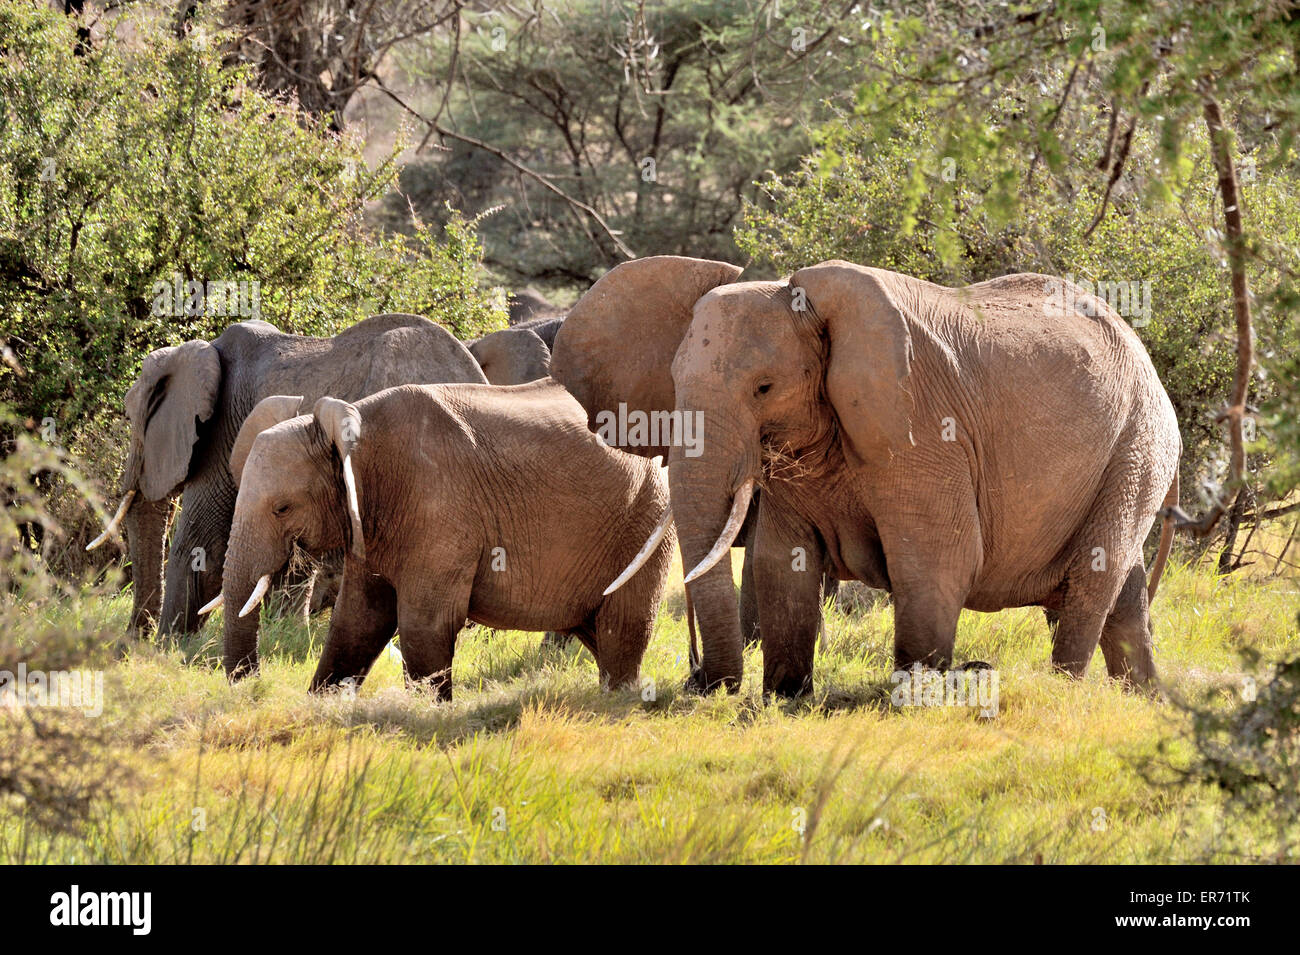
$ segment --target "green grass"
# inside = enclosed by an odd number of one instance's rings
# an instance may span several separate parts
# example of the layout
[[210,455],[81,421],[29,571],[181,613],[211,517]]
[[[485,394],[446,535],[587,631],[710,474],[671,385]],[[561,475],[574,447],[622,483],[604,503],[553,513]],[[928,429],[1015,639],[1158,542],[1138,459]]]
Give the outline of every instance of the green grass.
[[[890,707],[891,613],[887,604],[853,616],[830,612],[810,701],[764,703],[760,691],[761,653],[749,652],[742,692],[701,698],[682,693],[687,644],[678,574],[642,669],[656,695],[598,691],[594,664],[584,650],[542,647],[539,633],[463,632],[454,667],[455,701],[443,705],[403,685],[397,662],[385,654],[358,695],[310,696],[305,692],[329,619],[320,617],[305,630],[284,619],[264,621],[260,675],[231,687],[219,670],[219,620],[177,649],[138,644],[119,652],[107,672],[105,712],[95,725],[111,743],[92,752],[112,784],[84,825],[60,834],[20,813],[0,814],[0,862],[1031,862],[1151,862],[1225,860],[1223,822],[1218,795],[1207,787],[1173,788],[1150,782],[1140,766],[1165,740],[1175,762],[1186,754],[1185,716],[1168,702],[1128,693],[1106,680],[1100,654],[1086,680],[1075,682],[1050,672],[1047,625],[1037,609],[962,615],[957,659],[991,661],[1000,671],[1000,711],[993,720],[959,709]],[[1171,694],[1190,696],[1218,687],[1231,700],[1243,677],[1238,649],[1249,645],[1271,661],[1300,649],[1295,580],[1232,577],[1218,582],[1206,571],[1177,566],[1169,569],[1156,604],[1157,666]],[[78,626],[122,627],[129,598],[94,598],[79,610]]]

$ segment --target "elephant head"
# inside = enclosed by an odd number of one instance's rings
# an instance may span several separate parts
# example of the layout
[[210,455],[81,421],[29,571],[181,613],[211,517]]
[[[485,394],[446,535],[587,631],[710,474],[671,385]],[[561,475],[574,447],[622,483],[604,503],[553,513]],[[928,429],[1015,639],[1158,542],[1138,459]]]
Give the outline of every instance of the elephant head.
[[162,575],[165,533],[171,498],[178,494],[190,473],[194,446],[198,439],[198,426],[212,417],[220,390],[222,370],[218,351],[206,341],[195,340],[153,351],[144,359],[138,378],[125,396],[125,408],[130,427],[128,452],[120,489],[123,496],[117,511],[103,533],[86,548],[90,551],[104,543],[125,521],[133,570],[134,590],[131,630],[138,633],[159,619],[162,600]]
[[314,554],[347,546],[353,556],[364,560],[365,546],[360,510],[365,488],[360,488],[354,468],[354,453],[362,439],[361,416],[354,405],[328,396],[317,400],[309,415],[300,415],[302,399],[296,396],[270,396],[259,403],[244,422],[231,451],[230,468],[238,484],[234,519],[224,567],[221,594],[199,611],[205,613],[225,604],[224,661],[228,675],[234,680],[257,668],[258,604],[269,589],[272,577],[289,562],[295,542]]
[[707,292],[694,305],[692,318],[678,341],[660,340],[657,360],[670,365],[677,412],[703,418],[703,436],[697,456],[673,446],[668,457],[672,506],[688,585],[700,622],[703,653],[701,669],[693,678],[700,686],[736,688],[742,675],[740,622],[734,600],[729,550],[743,521],[756,485],[773,478],[773,463],[797,461],[802,472],[832,466],[836,453],[852,463],[884,459],[910,444],[912,331],[897,303],[889,274],[842,262],[828,262],[796,272],[788,282],[733,283]]
[[531,329],[515,327],[494,332],[468,344],[469,350],[478,363],[489,383],[496,385],[512,385],[523,384],[547,377],[550,352],[542,338]]

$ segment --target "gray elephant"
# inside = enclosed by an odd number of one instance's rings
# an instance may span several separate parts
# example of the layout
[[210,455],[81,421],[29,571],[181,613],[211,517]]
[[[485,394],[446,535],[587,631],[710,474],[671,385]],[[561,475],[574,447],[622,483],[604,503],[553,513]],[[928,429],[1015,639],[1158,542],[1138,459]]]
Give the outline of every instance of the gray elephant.
[[[134,586],[131,630],[140,633],[156,622],[161,633],[195,631],[201,624],[197,610],[219,592],[237,490],[228,465],[230,451],[246,415],[267,395],[294,392],[313,400],[327,393],[352,400],[400,383],[486,382],[477,362],[454,336],[428,319],[412,315],[390,314],[369,318],[328,339],[284,334],[263,320],[235,323],[213,342],[197,340],[153,352],[144,359],[140,375],[125,397],[125,410],[131,425],[130,445],[121,484],[122,502],[105,533],[91,547],[103,542],[125,520]],[[182,505],[166,564],[166,584],[163,589],[164,543],[171,498],[182,493]]]
[[[596,428],[598,414],[617,414],[619,407],[667,415],[676,407],[671,367],[672,356],[691,321],[694,302],[714,288],[736,282],[743,269],[725,262],[677,256],[655,256],[624,263],[600,279],[570,310],[552,343],[551,374],[571,391],[588,411],[590,427]],[[735,544],[745,548],[738,604],[742,629],[747,643],[761,641],[756,591],[753,577],[754,539],[760,495],[755,493],[749,514]],[[630,452],[667,459],[668,446],[655,440],[621,447]],[[828,576],[821,578],[825,597],[833,596],[837,581]]]
[[[312,689],[361,678],[397,630],[409,677],[430,681],[438,697],[451,698],[450,670],[455,639],[467,618],[493,628],[570,631],[594,654],[604,686],[634,685],[653,627],[671,556],[671,539],[661,533],[637,555],[636,551],[669,501],[662,467],[608,447],[587,431],[585,412],[560,385],[547,379],[517,387],[453,385],[394,387],[353,404],[327,397],[310,404],[295,396],[268,397],[249,415],[231,453],[230,469],[240,480],[221,596],[204,611],[225,603],[225,666],[233,679],[257,667],[257,604],[297,542],[313,555],[344,547],[347,553],[341,587]],[[613,588],[606,587],[630,560],[639,568]]]
[[[670,449],[671,518],[676,521],[689,594],[699,617],[703,654],[690,685],[736,688],[742,675],[742,635],[732,588],[729,551],[761,481],[754,573],[763,645],[765,690],[794,696],[811,690],[822,569],[891,592],[895,607],[895,664],[946,667],[952,659],[959,611],[1042,605],[1053,622],[1053,664],[1081,676],[1100,643],[1110,675],[1140,686],[1154,678],[1149,608],[1169,551],[1173,527],[1167,516],[1150,576],[1144,570],[1142,545],[1159,511],[1178,503],[1177,466],[1182,447],[1174,410],[1137,335],[1105,303],[1059,280],[1039,275],[1011,275],[961,289],[944,288],[887,271],[831,261],[797,272],[789,281],[724,284],[701,296],[682,286],[693,314],[677,342],[661,325],[658,361],[671,359],[674,412],[704,422],[697,456],[678,445]],[[674,270],[644,266],[623,280],[615,277],[626,264],[604,276],[609,341],[635,334],[645,320],[635,305],[654,272],[671,289]],[[562,332],[553,362],[564,368]]]
[[555,341],[559,331],[566,319],[566,315],[562,313],[524,322],[514,326],[515,328],[532,331],[544,342],[549,352],[555,348]]
[[533,330],[521,326],[500,330],[466,343],[489,383],[503,386],[523,384],[547,377],[550,355],[549,347]]
[[562,310],[554,305],[535,289],[529,287],[510,294],[507,299],[508,319],[510,326],[520,325],[539,318],[556,314]]

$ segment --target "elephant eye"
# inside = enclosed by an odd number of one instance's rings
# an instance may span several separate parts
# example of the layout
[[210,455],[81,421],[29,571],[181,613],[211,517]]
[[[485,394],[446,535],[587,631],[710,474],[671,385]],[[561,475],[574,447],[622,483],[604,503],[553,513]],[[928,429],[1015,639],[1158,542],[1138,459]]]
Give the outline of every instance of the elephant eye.
[[278,516],[282,516],[288,512],[291,508],[291,503],[282,503],[275,506],[272,510],[274,515]]
[[766,395],[772,387],[772,381],[765,381],[758,384],[755,389],[755,396]]

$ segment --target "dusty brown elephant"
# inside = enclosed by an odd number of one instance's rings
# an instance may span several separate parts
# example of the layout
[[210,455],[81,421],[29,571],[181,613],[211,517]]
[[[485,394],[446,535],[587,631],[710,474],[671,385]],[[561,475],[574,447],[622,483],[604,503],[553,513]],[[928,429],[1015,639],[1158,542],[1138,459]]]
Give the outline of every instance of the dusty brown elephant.
[[601,592],[633,558],[669,499],[662,467],[607,447],[587,430],[583,409],[553,380],[512,387],[459,385],[395,387],[352,404],[325,397],[309,407],[296,397],[268,397],[249,416],[231,454],[230,470],[241,477],[221,598],[226,606],[224,656],[232,678],[257,666],[257,604],[296,541],[312,554],[347,547],[342,584],[312,689],[364,677],[376,656],[397,630],[408,676],[429,681],[440,698],[451,696],[450,671],[455,639],[467,618],[490,628],[571,631],[594,654],[603,686],[634,685],[653,626],[671,556],[671,539],[661,538],[645,551],[645,565],[610,597]]
[[[392,314],[367,318],[332,338],[286,335],[265,321],[237,322],[212,342],[197,340],[158,350],[145,357],[138,379],[125,397],[125,411],[131,426],[130,444],[121,484],[122,502],[109,527],[91,547],[101,544],[125,520],[135,593],[130,629],[141,633],[156,622],[161,633],[194,631],[202,624],[197,609],[218,593],[237,490],[227,465],[231,447],[247,414],[264,396],[291,391],[313,400],[328,393],[351,400],[403,382],[485,382],[474,357],[447,330],[420,316]],[[165,554],[165,529],[173,496],[184,494],[169,556]],[[166,589],[162,584],[166,555]]]
[[511,385],[524,384],[548,376],[550,351],[543,339],[530,328],[515,327],[496,331],[465,344],[478,363],[488,382],[495,385]]
[[[1141,685],[1154,677],[1149,610],[1173,533],[1167,519],[1149,581],[1141,547],[1162,504],[1176,504],[1180,438],[1173,408],[1137,335],[1105,303],[1046,275],[1011,275],[958,290],[838,261],[799,270],[789,281],[723,285],[699,299],[678,346],[670,342],[676,411],[704,416],[703,452],[693,458],[674,446],[669,460],[672,507],[704,650],[692,686],[737,688],[742,675],[741,632],[732,592],[729,548],[742,523],[753,488],[762,483],[754,564],[767,690],[792,696],[810,691],[822,569],[891,592],[895,607],[895,659],[897,666],[950,664],[960,610],[1040,605],[1054,618],[1052,660],[1060,669],[1081,676],[1100,642],[1110,675]],[[1053,307],[1062,298],[1085,304],[1088,314]]]
[[[617,414],[619,409],[666,417],[675,409],[675,394],[671,366],[673,356],[692,319],[694,302],[714,288],[736,282],[742,268],[725,262],[677,256],[654,256],[623,263],[602,277],[570,310],[553,343],[550,374],[571,391],[588,412],[590,427],[598,428],[598,415]],[[745,547],[742,582],[738,599],[742,630],[748,643],[760,637],[756,593],[753,577],[754,536],[760,495],[756,493],[746,522],[735,543]],[[617,443],[627,452],[667,458],[668,444],[656,440]],[[827,597],[833,592],[835,580],[822,578]]]

